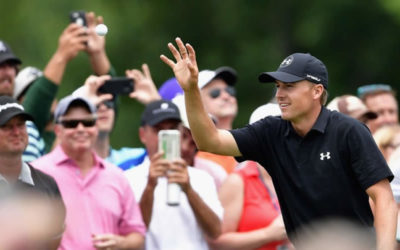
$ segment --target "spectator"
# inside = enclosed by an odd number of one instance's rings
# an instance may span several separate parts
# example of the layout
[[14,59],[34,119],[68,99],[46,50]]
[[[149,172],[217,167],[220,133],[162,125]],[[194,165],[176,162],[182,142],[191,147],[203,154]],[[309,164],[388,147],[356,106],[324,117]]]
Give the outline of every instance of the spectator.
[[[98,104],[97,111],[97,115],[98,119],[96,124],[99,130],[99,134],[95,144],[95,150],[99,156],[124,170],[134,167],[142,163],[146,155],[146,152],[144,148],[135,148],[125,147],[118,149],[114,149],[110,144],[110,136],[114,128],[117,112],[118,96],[113,96],[111,100],[106,100]],[[136,69],[126,70],[126,76],[134,79],[135,83],[134,91],[130,93],[130,97],[136,99],[143,104],[160,99],[155,86],[151,77],[150,71],[147,64],[143,64],[142,67],[143,72]],[[101,85],[91,86],[87,85],[94,82],[88,81],[86,82],[88,83],[74,91],[73,95],[85,97],[94,101],[100,97],[98,94],[98,89]]]
[[[285,244],[283,240],[287,238],[278,202],[270,175],[257,163],[253,161],[246,161],[239,164],[236,170],[227,177],[219,191],[219,196],[224,208],[224,217],[222,225],[223,234],[216,240],[211,243],[214,249],[278,249],[282,248]],[[270,115],[274,116],[280,114],[279,106],[277,111],[274,103],[268,103],[259,107],[251,114],[249,124],[253,123]]]
[[[178,51],[170,42],[168,46],[176,61],[170,60],[162,54],[161,59],[174,70],[175,76],[185,93],[186,107],[192,134],[199,149],[219,154],[236,156],[240,160],[251,160],[259,162],[272,177],[281,207],[287,234],[292,240],[301,228],[313,222],[327,218],[338,217],[353,220],[367,228],[375,226],[377,238],[377,249],[394,249],[397,209],[389,183],[393,176],[367,128],[360,123],[342,114],[327,110],[324,106],[327,98],[328,76],[325,65],[319,60],[309,54],[295,53],[284,59],[276,72],[264,72],[259,77],[260,82],[274,82],[277,88],[276,97],[282,113],[281,117],[268,117],[242,128],[228,131],[216,128],[205,111],[197,84],[198,72],[195,52],[192,46],[184,43],[177,37]],[[375,205],[375,222],[369,203],[369,196]]]
[[[96,17],[94,12],[88,12],[86,16],[88,28],[86,28],[74,23],[68,25],[60,36],[58,42],[58,47],[43,71],[43,76],[39,76],[35,81],[31,81],[27,90],[20,97],[27,112],[31,114],[34,118],[34,123],[28,123],[29,135],[29,146],[23,156],[24,161],[31,161],[41,156],[52,148],[55,136],[50,132],[44,132],[51,118],[51,109],[55,107],[55,99],[67,65],[71,60],[77,56],[80,51],[86,51],[88,55],[93,70],[97,75],[115,74],[111,66],[105,51],[105,38],[96,34],[95,27],[97,23],[102,23],[104,19],[100,16]],[[52,129],[51,125],[48,129]]]
[[12,96],[13,92],[14,85],[14,81],[17,73],[19,69],[19,66],[22,62],[13,52],[8,44],[1,40],[0,41],[0,96],[3,95]]
[[[231,129],[233,121],[237,114],[238,109],[236,97],[236,92],[234,86],[237,80],[236,70],[225,66],[216,69],[215,71],[209,70],[204,70],[199,73],[199,79],[198,84],[200,89],[203,102],[205,106],[206,112],[215,118],[217,127],[221,129]],[[199,151],[196,157],[196,167],[208,171],[213,176],[218,176],[215,180],[218,188],[220,183],[233,171],[237,164],[236,160],[230,156],[214,154],[209,152]],[[215,167],[211,169],[208,167],[214,162]]]
[[400,147],[400,124],[395,124],[397,125],[386,126],[382,127],[377,130],[373,136],[376,143],[378,147],[382,153],[387,162],[389,159],[391,155],[396,149],[396,148]]
[[378,117],[376,113],[369,110],[368,109],[358,97],[349,95],[345,95],[334,98],[327,106],[327,109],[340,112],[360,121],[361,122],[369,125],[369,121],[376,119]]
[[[64,227],[65,210],[60,193],[57,185],[53,178],[22,161],[22,154],[26,147],[28,142],[28,138],[26,130],[25,121],[32,119],[32,116],[25,112],[23,107],[13,98],[6,96],[0,96],[0,193],[2,199],[5,191],[11,189],[24,195],[19,197],[32,206],[24,209],[34,209],[31,211],[44,211],[41,209],[35,210],[44,206],[49,220],[43,219],[41,223],[38,220],[34,231],[30,222],[34,221],[33,215],[28,211],[23,215],[12,217],[19,212],[15,211],[7,210],[9,213],[6,215],[3,209],[7,208],[2,203],[0,215],[0,228],[7,226],[7,222],[6,217],[11,216],[17,226],[20,218],[25,218],[24,224],[23,228],[19,228],[20,231],[12,230],[14,227],[8,227],[10,237],[15,237],[10,234],[18,235],[23,238],[18,239],[27,247],[38,244],[47,249],[55,249],[58,247]],[[45,232],[43,236],[38,236],[43,242],[30,242],[29,239],[35,235],[40,235]],[[0,237],[5,237],[3,232]],[[32,197],[28,200],[23,198]],[[48,203],[49,200],[53,202]]]
[[358,97],[362,100],[370,111],[377,113],[378,118],[369,122],[368,126],[370,129],[372,134],[374,134],[376,130],[383,126],[388,125],[398,124],[398,104],[395,97],[395,93],[392,89],[390,85],[382,84],[372,84],[359,87],[357,90]]
[[400,147],[399,145],[391,155],[388,161],[388,163],[394,175],[394,179],[391,183],[391,187],[393,192],[394,197],[397,203],[398,209],[397,228],[397,232],[396,236],[397,240],[397,249],[400,249]]
[[[32,163],[33,166],[42,170],[55,178],[59,186],[68,211],[66,221],[67,227],[61,242],[61,249],[132,249],[139,249],[143,245],[145,230],[140,211],[128,182],[120,170],[115,166],[102,160],[93,150],[94,145],[98,132],[96,125],[96,113],[95,106],[84,98],[71,96],[67,96],[60,101],[55,111],[55,131],[59,144],[53,151]],[[108,77],[89,77],[87,81],[103,82]]]
[[[206,238],[217,238],[220,233],[220,220],[223,211],[218,199],[216,190],[211,177],[206,172],[187,166],[186,162],[182,159],[172,162],[162,159],[162,152],[158,152],[158,131],[168,129],[178,129],[181,121],[179,110],[176,105],[169,101],[160,100],[148,104],[142,114],[139,136],[147,151],[148,155],[142,164],[125,172],[128,178],[136,197],[140,198],[140,205],[144,220],[148,228],[146,239],[146,249],[208,249]],[[179,183],[182,189],[179,206],[170,206],[166,204],[167,182],[174,182]]]

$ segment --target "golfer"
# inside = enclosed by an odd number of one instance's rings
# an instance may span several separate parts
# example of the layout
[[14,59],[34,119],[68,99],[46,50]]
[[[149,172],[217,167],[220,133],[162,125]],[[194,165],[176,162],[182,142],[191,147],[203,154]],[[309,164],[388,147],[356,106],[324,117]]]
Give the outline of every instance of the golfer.
[[[326,67],[320,60],[309,54],[294,53],[283,60],[276,72],[264,72],[259,77],[260,82],[273,82],[277,86],[276,97],[282,113],[281,117],[268,117],[246,127],[229,131],[217,129],[204,110],[198,85],[198,70],[195,52],[192,46],[188,44],[184,45],[180,38],[176,38],[177,48],[169,42],[168,46],[174,57],[174,61],[162,55],[161,59],[173,69],[176,78],[184,91],[187,113],[193,137],[199,149],[218,154],[235,156],[239,161],[250,160],[259,162],[271,174],[279,200],[288,237],[295,243],[296,234],[303,227],[320,220],[335,218],[344,218],[376,231],[377,249],[394,249],[397,217],[397,209],[389,183],[394,177],[377,147],[367,127],[358,121],[342,114],[327,110],[324,106],[327,98],[328,76]],[[369,197],[374,208],[373,214],[369,202]]]

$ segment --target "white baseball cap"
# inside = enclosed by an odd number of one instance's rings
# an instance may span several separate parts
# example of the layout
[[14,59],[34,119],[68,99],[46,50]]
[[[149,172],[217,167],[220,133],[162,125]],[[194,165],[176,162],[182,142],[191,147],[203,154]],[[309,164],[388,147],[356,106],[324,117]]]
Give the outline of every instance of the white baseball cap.
[[211,70],[203,70],[199,72],[198,85],[201,90],[204,87],[209,83],[216,78],[220,78],[224,80],[227,84],[231,86],[235,85],[235,84],[237,80],[237,76],[236,72],[233,68],[225,66],[216,69],[215,71]]
[[255,109],[251,115],[250,118],[249,123],[251,124],[268,116],[279,116],[281,115],[281,111],[278,104],[274,103],[268,103],[263,105],[262,105]]
[[14,89],[13,96],[17,100],[21,95],[35,80],[43,75],[42,71],[34,67],[30,66],[28,66],[21,70],[18,74],[15,79]]

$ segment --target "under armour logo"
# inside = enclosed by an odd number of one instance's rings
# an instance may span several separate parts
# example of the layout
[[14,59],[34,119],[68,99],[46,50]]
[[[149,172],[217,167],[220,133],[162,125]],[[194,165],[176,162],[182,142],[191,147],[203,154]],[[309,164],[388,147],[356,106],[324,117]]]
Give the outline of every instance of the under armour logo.
[[281,65],[279,66],[282,67],[286,67],[290,65],[293,61],[293,56],[290,56],[288,57],[282,61]]
[[323,154],[325,153],[320,153],[320,160],[328,159],[332,158],[330,156],[330,152],[326,152],[328,153]]

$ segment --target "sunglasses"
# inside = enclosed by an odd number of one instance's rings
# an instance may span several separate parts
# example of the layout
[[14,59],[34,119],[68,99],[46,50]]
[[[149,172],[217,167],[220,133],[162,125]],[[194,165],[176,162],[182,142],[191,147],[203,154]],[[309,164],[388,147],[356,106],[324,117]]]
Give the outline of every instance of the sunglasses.
[[114,101],[110,100],[107,100],[97,105],[96,107],[98,110],[103,103],[108,109],[114,109],[115,105]]
[[230,86],[227,86],[227,87],[223,89],[219,88],[214,88],[209,91],[209,96],[214,99],[218,98],[221,94],[222,89],[223,90],[231,96],[234,97],[236,96],[236,92],[234,87]]
[[76,128],[80,122],[85,127],[91,127],[95,126],[96,122],[96,119],[87,119],[83,120],[63,120],[59,122],[64,128]]
[[366,85],[362,86],[357,89],[357,94],[359,98],[363,98],[365,95],[370,94],[377,92],[392,92],[392,89],[390,85],[384,84],[369,84],[371,85]]

